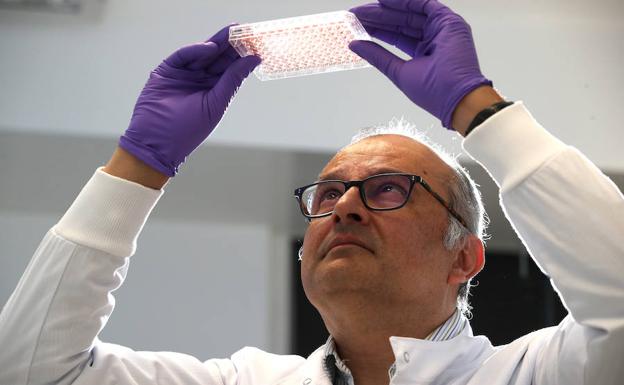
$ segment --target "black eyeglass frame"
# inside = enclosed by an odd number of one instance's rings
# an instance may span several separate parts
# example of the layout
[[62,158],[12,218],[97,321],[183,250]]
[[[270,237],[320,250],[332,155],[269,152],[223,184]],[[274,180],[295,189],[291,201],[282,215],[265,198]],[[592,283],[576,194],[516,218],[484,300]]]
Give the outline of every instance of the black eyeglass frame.
[[[352,187],[357,187],[362,202],[366,208],[372,211],[388,211],[400,209],[406,205],[410,198],[415,184],[418,183],[431,195],[457,220],[466,228],[468,228],[467,224],[459,214],[455,210],[451,208],[449,203],[439,194],[433,190],[429,184],[420,176],[412,174],[400,173],[383,173],[370,176],[362,180],[342,181],[344,180],[323,180],[295,189],[294,196],[299,203],[299,207],[303,215],[309,220],[328,216],[332,214],[334,210],[321,214],[314,215],[310,214],[306,214],[302,197],[304,191],[310,187],[323,183],[331,182],[344,184],[345,189],[343,195]],[[389,208],[374,208],[368,205],[365,194],[364,189],[361,188],[367,180],[382,176],[404,176],[409,178],[410,182],[410,186],[404,202],[400,206]]]

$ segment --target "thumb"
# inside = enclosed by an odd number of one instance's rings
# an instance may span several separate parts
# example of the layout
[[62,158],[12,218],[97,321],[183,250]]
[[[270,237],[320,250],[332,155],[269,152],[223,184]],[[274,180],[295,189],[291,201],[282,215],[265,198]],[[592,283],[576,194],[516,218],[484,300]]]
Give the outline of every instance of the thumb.
[[260,64],[261,60],[258,56],[247,56],[236,60],[227,68],[215,85],[212,91],[220,105],[227,107],[245,78]]
[[354,40],[349,45],[350,49],[384,74],[392,81],[396,83],[398,78],[399,70],[405,62],[405,61],[378,44],[374,42],[365,40]]
[[175,68],[182,68],[193,64],[197,61],[206,60],[213,60],[218,53],[218,46],[214,43],[208,42],[206,43],[198,43],[185,46],[177,50],[164,60],[167,64]]

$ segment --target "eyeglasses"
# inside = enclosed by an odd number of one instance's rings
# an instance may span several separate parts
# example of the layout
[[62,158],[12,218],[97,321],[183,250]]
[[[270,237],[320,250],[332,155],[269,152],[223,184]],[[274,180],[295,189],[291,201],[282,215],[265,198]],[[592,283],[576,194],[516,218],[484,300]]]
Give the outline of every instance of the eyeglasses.
[[386,211],[399,209],[407,203],[412,192],[415,184],[419,184],[441,204],[447,209],[449,213],[465,227],[467,227],[466,223],[460,215],[450,207],[449,203],[431,188],[420,176],[400,173],[386,173],[371,176],[362,180],[347,181],[337,180],[324,180],[298,188],[294,192],[302,213],[308,219],[324,217],[332,214],[338,201],[350,187],[358,187],[361,199],[366,208],[375,211]]

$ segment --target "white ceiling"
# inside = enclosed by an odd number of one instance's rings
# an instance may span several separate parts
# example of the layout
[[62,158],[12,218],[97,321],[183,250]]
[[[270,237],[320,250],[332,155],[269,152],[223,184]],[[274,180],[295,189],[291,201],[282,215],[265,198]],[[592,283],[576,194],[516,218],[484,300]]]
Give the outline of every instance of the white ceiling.
[[[361,2],[340,0],[296,1],[275,0],[254,2],[238,0],[223,2],[195,0],[107,0],[79,15],[51,14],[0,9],[0,131],[54,134],[109,138],[117,137],[126,127],[135,100],[150,70],[166,55],[180,45],[203,39],[230,21],[248,22],[345,9]],[[556,135],[584,152],[602,168],[611,171],[624,171],[620,145],[624,140],[620,119],[621,104],[624,99],[624,79],[621,68],[624,57],[624,4],[621,0],[577,1],[448,1],[472,24],[484,73],[512,100],[524,100],[537,118]],[[210,139],[216,144],[324,152],[341,147],[357,127],[384,122],[402,115],[412,120],[453,151],[459,151],[459,138],[441,129],[438,122],[414,106],[389,82],[373,69],[264,82],[252,78],[247,81],[218,130]]]

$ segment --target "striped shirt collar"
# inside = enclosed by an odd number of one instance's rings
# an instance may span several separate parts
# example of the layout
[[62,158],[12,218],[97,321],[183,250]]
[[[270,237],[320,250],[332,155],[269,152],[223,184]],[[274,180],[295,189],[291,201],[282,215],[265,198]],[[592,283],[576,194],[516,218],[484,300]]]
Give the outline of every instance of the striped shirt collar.
[[461,333],[464,329],[468,322],[467,318],[463,315],[459,309],[456,309],[452,316],[439,326],[426,337],[425,340],[436,341],[444,341],[449,340],[455,337]]
[[[344,362],[338,355],[333,337],[330,335],[325,345],[325,369],[332,380],[334,384],[354,385],[353,377],[349,369]],[[448,319],[429,334],[424,340],[435,341],[444,341],[452,339],[461,333],[468,323],[467,319],[457,308],[454,313]],[[396,372],[395,363],[389,368],[389,375],[391,379]]]

